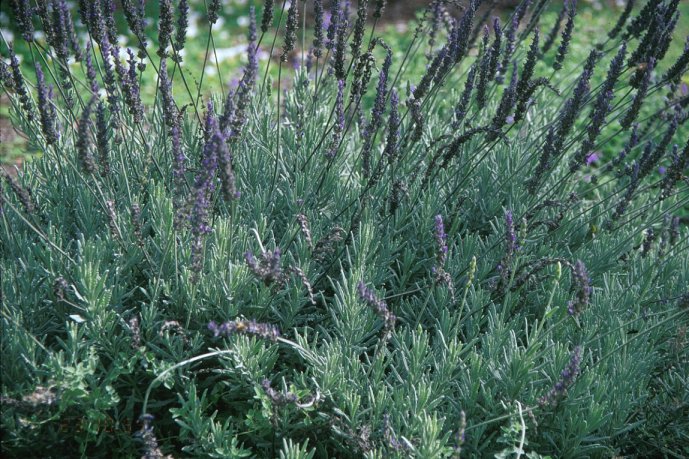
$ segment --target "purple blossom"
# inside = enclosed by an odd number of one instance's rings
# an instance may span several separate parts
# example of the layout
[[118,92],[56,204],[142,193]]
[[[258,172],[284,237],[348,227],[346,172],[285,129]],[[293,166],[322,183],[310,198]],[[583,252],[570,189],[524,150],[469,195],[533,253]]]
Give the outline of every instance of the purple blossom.
[[[0,168],[0,177],[3,177],[14,193],[27,214],[31,214],[35,211],[35,206],[30,188],[22,187],[14,177],[8,173],[2,168]],[[4,198],[4,194],[2,189],[0,189],[0,197]],[[2,202],[0,202],[0,215],[2,212]]]
[[274,10],[274,0],[264,0],[264,5],[262,17],[261,29],[263,33],[266,33],[272,24],[273,20]]
[[665,175],[667,171],[667,168],[664,166],[659,166],[658,169],[658,173],[661,175]]
[[37,79],[38,103],[42,131],[47,145],[53,145],[57,142],[59,135],[56,125],[57,121],[57,114],[52,99],[52,90],[46,86],[45,79],[40,63],[36,62],[35,68]]
[[514,253],[520,249],[517,238],[513,217],[513,213],[511,210],[507,210],[504,215],[505,219],[505,238],[508,256],[511,257]]
[[392,88],[390,98],[390,111],[388,123],[388,134],[385,147],[384,154],[387,157],[390,164],[398,157],[398,143],[400,136],[400,126],[401,122],[398,108],[399,102],[399,97],[396,90]]
[[178,4],[178,15],[175,35],[174,50],[175,52],[173,58],[176,62],[182,62],[182,57],[179,52],[184,48],[187,34],[188,22],[189,6],[187,0],[180,0]]
[[214,321],[209,322],[208,329],[213,333],[215,337],[236,335],[237,334],[253,336],[275,342],[280,337],[280,333],[277,327],[269,324],[256,322],[255,320],[248,320],[238,319],[234,321],[230,321],[219,324]]
[[384,324],[385,334],[389,333],[394,328],[396,317],[389,309],[385,301],[381,299],[379,299],[373,290],[368,288],[363,281],[359,281],[357,288],[360,299],[375,311],[375,313],[383,320]]
[[30,43],[34,40],[34,28],[32,20],[32,8],[29,0],[13,0],[15,1],[10,1],[18,28],[21,33],[24,40]]
[[586,165],[589,166],[598,161],[599,160],[599,156],[597,152],[590,152],[586,157]]
[[92,141],[90,131],[92,126],[92,122],[90,118],[93,107],[96,100],[96,96],[93,96],[83,110],[77,127],[76,148],[81,165],[84,171],[88,174],[92,174],[96,171],[96,166],[91,149]]
[[26,88],[24,79],[20,67],[19,61],[12,47],[9,47],[10,59],[10,65],[12,70],[13,84],[14,89],[18,95],[20,103],[24,110],[27,121],[33,121],[35,118],[35,114],[32,100]]
[[436,245],[438,250],[437,254],[437,258],[439,267],[444,267],[447,258],[448,250],[447,239],[447,235],[445,231],[442,215],[439,214],[434,217],[435,226],[434,237],[435,235]]
[[287,277],[281,266],[281,252],[278,247],[273,251],[262,251],[260,259],[256,259],[252,252],[248,251],[245,254],[245,260],[250,271],[267,286],[275,283],[279,285],[284,283]]
[[582,261],[578,260],[572,269],[575,293],[575,298],[568,303],[568,313],[575,317],[581,314],[585,308],[589,305],[592,289],[586,267]]
[[546,395],[540,398],[538,402],[540,406],[556,406],[562,398],[566,395],[568,387],[569,387],[573,384],[580,372],[583,350],[582,346],[576,346],[572,353],[569,361],[565,368],[562,371],[559,379]]
[[568,12],[568,4],[566,1],[560,11],[556,20],[547,36],[541,49],[541,54],[546,54],[550,49],[554,43],[560,31],[562,22],[564,18]]
[[555,60],[553,66],[554,70],[561,70],[563,62],[568,50],[574,26],[574,19],[576,15],[576,0],[570,0],[567,4],[568,10],[567,14],[568,18],[565,27]]
[[221,0],[210,0],[207,13],[208,15],[208,20],[211,25],[215,24],[218,20],[220,11],[222,6],[221,4]]
[[283,47],[283,51],[280,60],[282,62],[287,62],[289,54],[293,51],[296,40],[296,32],[298,25],[298,0],[291,0],[287,18],[285,34],[285,39]]
[[333,133],[330,146],[326,153],[327,158],[332,159],[336,156],[345,127],[344,100],[344,92],[345,84],[344,80],[338,80],[338,89],[335,107],[335,112],[336,120],[333,129]]
[[638,115],[651,83],[651,78],[655,65],[655,60],[652,56],[647,63],[646,68],[635,95],[631,106],[620,123],[622,127],[626,129],[630,127]]
[[87,42],[85,53],[85,57],[84,62],[86,69],[86,75],[89,82],[92,95],[98,95],[100,88],[97,79],[97,75],[94,67],[91,55],[92,50],[90,42]]
[[105,176],[109,174],[110,170],[110,161],[109,163],[110,152],[108,132],[108,125],[105,114],[105,105],[99,100],[97,105],[96,114],[96,125],[97,131],[96,136],[97,144],[97,148],[99,155],[99,159],[101,166],[101,176]]
[[158,43],[159,47],[157,54],[162,58],[168,57],[167,49],[172,43],[171,41],[173,29],[173,13],[171,0],[160,0],[159,4],[160,10],[160,15],[158,29]]

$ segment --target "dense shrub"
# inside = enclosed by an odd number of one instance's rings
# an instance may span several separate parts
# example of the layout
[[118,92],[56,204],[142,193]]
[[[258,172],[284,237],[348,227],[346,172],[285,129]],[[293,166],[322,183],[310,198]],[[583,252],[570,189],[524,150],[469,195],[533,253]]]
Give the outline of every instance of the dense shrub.
[[[577,36],[576,3],[569,1],[559,15],[541,16],[548,1],[522,2],[506,21],[493,20],[484,28],[474,0],[456,18],[437,0],[418,18],[408,49],[383,42],[367,22],[366,1],[350,12],[347,2],[317,3],[313,30],[301,31],[302,2],[265,2],[261,17],[252,20],[246,66],[230,88],[207,88],[183,59],[189,3],[163,0],[156,24],[146,22],[141,1],[123,1],[121,7],[138,49],[119,50],[113,0],[80,1],[76,22],[63,0],[36,3],[14,0],[13,15],[37,78],[26,78],[11,45],[1,72],[16,126],[43,155],[15,175],[3,171],[0,215],[2,330],[2,452],[8,456],[77,456],[326,457],[588,456],[689,454],[689,370],[686,341],[689,311],[687,96],[679,85],[689,62],[689,47],[675,61],[664,59],[679,17],[676,0],[650,0],[641,9],[622,12],[620,23],[572,72],[563,71]],[[157,75],[155,104],[142,103],[140,82],[145,71]],[[207,0],[206,20],[216,23],[221,2]],[[258,49],[270,50],[274,58],[259,66]],[[385,1],[375,1],[373,16],[380,17]],[[423,76],[407,72],[425,63]],[[196,103],[179,104],[180,93]],[[266,68],[278,66],[276,81]],[[154,43],[146,33],[158,27]]]

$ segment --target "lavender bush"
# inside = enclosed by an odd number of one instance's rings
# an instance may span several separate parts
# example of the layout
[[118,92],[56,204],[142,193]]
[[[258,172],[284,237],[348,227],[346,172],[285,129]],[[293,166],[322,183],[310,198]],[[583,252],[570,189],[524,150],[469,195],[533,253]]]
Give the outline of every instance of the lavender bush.
[[[689,442],[689,299],[689,185],[688,96],[682,87],[689,62],[689,47],[671,40],[681,18],[677,0],[655,0],[620,10],[619,20],[579,62],[576,51],[580,23],[575,0],[548,13],[547,1],[523,1],[507,18],[493,19],[489,1],[469,0],[460,11],[444,0],[433,0],[411,25],[408,47],[397,47],[379,37],[386,1],[265,1],[250,18],[246,64],[233,83],[204,87],[204,70],[188,66],[184,54],[190,17],[205,17],[209,58],[224,2],[162,1],[159,18],[146,18],[145,1],[83,0],[73,12],[64,1],[12,0],[8,9],[18,29],[14,43],[3,42],[2,86],[10,103],[14,125],[42,155],[16,172],[2,170],[0,193],[1,412],[3,456],[108,457],[521,457],[685,456]],[[119,49],[117,36],[133,36],[134,49]],[[18,45],[30,50],[22,67],[15,52]],[[302,29],[309,10],[315,12],[314,29]],[[141,94],[155,90],[155,99],[148,103]]]

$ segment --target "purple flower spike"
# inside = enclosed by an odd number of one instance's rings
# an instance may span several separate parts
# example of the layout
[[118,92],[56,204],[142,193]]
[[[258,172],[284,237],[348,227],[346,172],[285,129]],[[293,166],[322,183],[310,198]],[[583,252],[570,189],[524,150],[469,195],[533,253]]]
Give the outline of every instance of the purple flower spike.
[[581,260],[578,260],[573,267],[573,274],[575,285],[576,294],[575,298],[568,303],[568,313],[573,316],[578,316],[589,305],[592,288],[590,284],[590,279],[585,266]]
[[364,282],[360,281],[357,286],[358,293],[361,300],[374,310],[374,311],[383,321],[386,336],[394,328],[396,317],[389,309],[385,301],[378,298],[374,291],[366,286]]
[[571,355],[570,360],[561,373],[560,378],[546,395],[540,398],[538,402],[540,406],[556,406],[561,399],[567,394],[567,388],[573,384],[580,372],[580,367],[582,359],[583,350],[582,346],[576,346]]
[[435,236],[436,242],[438,249],[438,264],[442,267],[444,266],[447,256],[448,251],[447,240],[447,235],[445,231],[442,215],[439,214],[435,216]]
[[595,152],[591,152],[586,158],[586,165],[589,166],[599,160],[599,155]]

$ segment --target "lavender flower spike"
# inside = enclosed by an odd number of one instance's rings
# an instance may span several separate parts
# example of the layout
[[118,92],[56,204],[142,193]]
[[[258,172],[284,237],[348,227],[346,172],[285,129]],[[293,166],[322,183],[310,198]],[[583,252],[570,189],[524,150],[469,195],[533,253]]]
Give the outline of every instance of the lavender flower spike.
[[575,264],[572,270],[575,284],[576,295],[575,298],[568,303],[568,313],[573,316],[578,316],[589,304],[592,291],[588,274],[584,263],[579,259]]
[[289,54],[291,53],[294,48],[296,37],[296,32],[298,25],[298,0],[291,0],[290,8],[288,10],[288,14],[285,35],[285,40],[283,48],[283,52],[280,58],[280,62],[287,62]]
[[573,384],[580,372],[581,363],[583,350],[582,346],[576,346],[571,355],[570,360],[561,373],[560,378],[546,395],[540,398],[538,402],[540,406],[556,406],[560,399],[561,399],[567,394],[567,388]]
[[574,26],[574,19],[576,15],[576,0],[571,0],[568,5],[568,19],[563,32],[561,41],[556,58],[553,64],[553,68],[556,70],[561,70],[563,62],[568,50]]
[[439,214],[435,216],[435,230],[434,234],[438,251],[438,263],[440,267],[444,266],[446,261],[448,252],[447,239],[447,235],[445,231],[442,215]]
[[357,286],[358,293],[361,300],[374,310],[379,317],[384,321],[384,327],[386,335],[394,328],[396,317],[389,309],[385,301],[378,298],[373,290],[368,288],[363,281],[360,281]]
[[47,144],[52,145],[56,143],[59,137],[59,135],[56,127],[57,117],[56,112],[51,99],[51,91],[47,88],[43,72],[40,64],[36,62],[36,70],[38,97],[39,111],[42,131]]
[[229,321],[221,324],[211,321],[208,325],[209,330],[212,331],[215,337],[222,336],[230,336],[236,334],[241,334],[258,337],[267,340],[275,342],[281,336],[278,328],[272,325],[264,323],[259,323],[254,320],[246,320],[238,319],[235,321]]

